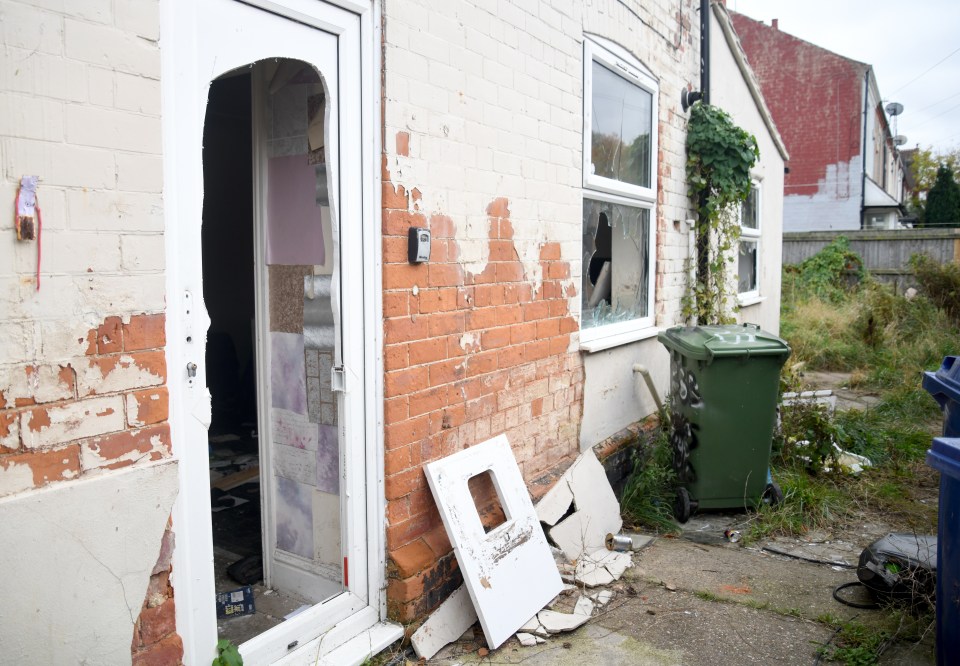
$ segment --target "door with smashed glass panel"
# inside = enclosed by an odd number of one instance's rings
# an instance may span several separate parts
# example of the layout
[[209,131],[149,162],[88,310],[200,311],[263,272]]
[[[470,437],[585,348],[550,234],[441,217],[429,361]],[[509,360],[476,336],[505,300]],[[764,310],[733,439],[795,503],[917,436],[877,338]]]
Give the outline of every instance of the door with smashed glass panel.
[[[196,68],[210,77],[202,95],[202,136],[193,144],[202,157],[202,213],[197,226],[184,225],[178,260],[185,293],[183,354],[196,368],[180,390],[189,417],[184,424],[182,458],[189,477],[180,498],[199,510],[205,492],[211,497],[206,522],[193,511],[180,520],[178,534],[192,554],[177,571],[178,624],[188,626],[184,656],[204,656],[219,637],[233,640],[248,663],[270,663],[369,608],[364,380],[363,287],[362,228],[341,221],[361,219],[362,191],[358,15],[317,2],[311,24],[232,0],[207,0],[197,5],[197,24],[206,27],[198,46]],[[191,192],[189,159],[176,174],[182,192]],[[193,202],[183,197],[184,218],[194,215]],[[216,612],[215,638],[206,628]],[[206,523],[206,547],[198,536]],[[202,459],[204,475],[194,474]]]

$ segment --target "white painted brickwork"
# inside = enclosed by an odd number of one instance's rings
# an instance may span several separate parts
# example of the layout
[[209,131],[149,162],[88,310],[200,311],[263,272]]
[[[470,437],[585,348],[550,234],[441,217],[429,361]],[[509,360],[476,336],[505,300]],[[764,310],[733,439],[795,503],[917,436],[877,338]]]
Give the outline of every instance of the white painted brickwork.
[[[461,260],[469,271],[480,272],[486,264],[489,251],[487,205],[498,196],[508,198],[516,245],[528,277],[539,280],[539,247],[545,242],[560,242],[563,260],[571,261],[570,283],[579,294],[580,281],[582,198],[583,34],[600,35],[628,49],[660,79],[659,162],[657,325],[670,325],[678,321],[688,240],[674,221],[691,217],[684,176],[686,116],[679,110],[680,87],[699,82],[697,15],[692,0],[644,2],[607,0],[585,3],[572,0],[479,2],[426,0],[386,0],[385,5],[385,143],[387,169],[394,183],[422,192],[420,211],[450,215],[456,227]],[[409,132],[409,156],[395,153],[397,132]],[[579,312],[579,295],[571,297],[571,311]]]
[[164,310],[161,154],[159,21],[157,0],[0,0],[0,150],[3,159],[0,198],[4,212],[12,210],[17,184],[22,175],[38,175],[41,180],[38,196],[43,215],[41,291],[35,291],[36,243],[16,242],[10,212],[0,215],[0,331],[0,372],[5,365],[66,360],[85,354],[87,333],[107,316]]

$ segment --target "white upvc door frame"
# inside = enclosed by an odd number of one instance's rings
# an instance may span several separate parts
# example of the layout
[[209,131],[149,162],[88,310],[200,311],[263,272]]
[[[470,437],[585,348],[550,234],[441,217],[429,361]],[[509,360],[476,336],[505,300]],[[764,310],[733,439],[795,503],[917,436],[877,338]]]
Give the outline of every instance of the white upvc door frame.
[[[376,161],[380,151],[379,117],[380,9],[379,1],[259,0],[162,0],[161,11],[165,226],[167,266],[167,354],[174,454],[180,461],[180,493],[172,514],[177,543],[173,558],[173,580],[177,601],[177,629],[184,642],[184,663],[206,664],[214,657],[217,638],[214,598],[209,483],[206,441],[197,441],[198,423],[209,425],[210,407],[202,353],[209,321],[202,300],[202,250],[199,238],[202,209],[202,142],[207,90],[213,78],[266,57],[292,57],[311,62],[298,45],[218,37],[221,28],[235,30],[237,24],[221,24],[225,11],[248,19],[264,10],[293,24],[339,35],[339,75],[342,93],[359,99],[359,114],[340,114],[340,137],[360,137],[356,151],[341,140],[340,173],[361,175],[353,194],[341,195],[339,218],[345,233],[340,234],[343,275],[343,330],[363,330],[364,345],[356,350],[359,370],[345,357],[347,384],[344,400],[363,445],[353,445],[344,466],[346,494],[355,510],[343,509],[344,554],[349,560],[348,590],[242,645],[247,664],[271,663],[290,654],[291,635],[299,646],[314,645],[325,654],[386,617],[385,503],[383,470],[381,250],[379,240],[380,186]],[[187,364],[196,363],[195,378],[187,378]]]

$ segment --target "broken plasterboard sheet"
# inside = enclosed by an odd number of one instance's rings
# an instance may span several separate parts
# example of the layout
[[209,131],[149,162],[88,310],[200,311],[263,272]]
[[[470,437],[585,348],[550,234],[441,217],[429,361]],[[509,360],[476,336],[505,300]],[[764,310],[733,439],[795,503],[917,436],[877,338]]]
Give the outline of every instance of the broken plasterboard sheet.
[[[454,548],[460,568],[490,648],[498,647],[561,591],[562,582],[506,436],[500,435],[482,443],[426,465],[425,472],[448,535]],[[468,486],[469,479],[486,472],[490,473],[506,519],[487,534]]]
[[430,616],[411,637],[411,643],[418,657],[424,659],[430,659],[441,649],[446,645],[456,640],[476,622],[478,618],[466,587],[462,585],[449,596]]
[[555,525],[568,511],[573,500],[573,495],[567,478],[564,474],[543,497],[536,507],[536,511],[540,521],[550,526]]
[[583,556],[577,561],[576,580],[589,587],[605,585],[618,580],[632,563],[632,559],[629,553],[612,552],[604,549]]
[[538,618],[541,624],[548,633],[552,634],[571,631],[583,625],[589,620],[589,616],[584,615],[561,613],[550,610],[544,610],[538,613]]
[[582,583],[588,587],[596,587],[610,584],[615,580],[614,576],[601,564],[591,560],[588,556],[584,556],[577,562],[577,570],[575,576],[576,581]]
[[615,579],[619,579],[623,574],[632,564],[632,559],[629,553],[615,553],[613,558],[607,560],[604,564],[605,567]]
[[[582,453],[538,505],[538,515],[542,521],[554,526],[549,530],[550,537],[571,560],[576,560],[585,552],[590,552],[605,546],[606,534],[618,534],[622,526],[619,504],[602,467],[591,449]],[[570,502],[563,503],[569,496],[576,510],[564,519],[557,522],[569,509]]]

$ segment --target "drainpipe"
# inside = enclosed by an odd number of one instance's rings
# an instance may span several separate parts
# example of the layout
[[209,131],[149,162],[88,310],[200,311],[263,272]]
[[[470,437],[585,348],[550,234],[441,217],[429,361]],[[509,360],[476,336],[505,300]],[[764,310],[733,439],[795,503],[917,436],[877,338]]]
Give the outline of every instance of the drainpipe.
[[701,66],[700,79],[700,90],[702,93],[702,103],[706,104],[710,104],[710,15],[711,9],[710,4],[710,0],[700,0],[700,62]]
[[633,372],[641,375],[645,382],[657,406],[658,410],[662,413],[664,409],[663,402],[658,392],[653,380],[647,367],[639,363],[633,364]]
[[[710,0],[700,0],[700,90],[702,95],[701,103],[710,104]],[[697,256],[697,281],[705,285],[708,277],[709,255],[709,233],[707,229],[697,230],[696,238]],[[698,220],[700,211],[706,207],[706,193],[701,193],[698,202]]]
[[865,229],[865,199],[866,177],[867,129],[869,90],[869,79],[870,67],[868,66],[864,73],[863,110],[863,126],[861,150],[862,155],[861,174],[861,189],[860,228]]

